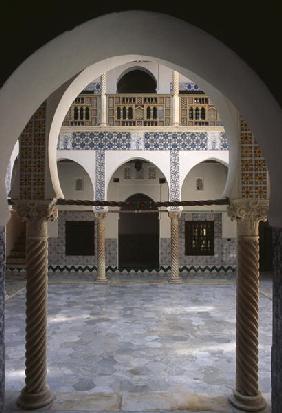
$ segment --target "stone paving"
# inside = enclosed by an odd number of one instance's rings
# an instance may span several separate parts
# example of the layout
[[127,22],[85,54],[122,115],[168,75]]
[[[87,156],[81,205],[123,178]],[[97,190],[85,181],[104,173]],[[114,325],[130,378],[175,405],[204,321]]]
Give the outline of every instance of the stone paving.
[[[49,284],[48,351],[48,379],[50,388],[58,395],[54,410],[76,410],[139,411],[188,409],[198,411],[229,412],[226,400],[235,384],[235,284],[231,281],[208,283],[203,281],[199,283],[185,283],[178,285],[163,283],[138,283],[103,285],[96,285],[91,282]],[[15,401],[16,393],[24,386],[24,290],[20,290],[6,301],[6,388],[9,400]],[[270,355],[272,319],[271,281],[264,281],[260,301],[260,387],[266,398],[270,401]]]

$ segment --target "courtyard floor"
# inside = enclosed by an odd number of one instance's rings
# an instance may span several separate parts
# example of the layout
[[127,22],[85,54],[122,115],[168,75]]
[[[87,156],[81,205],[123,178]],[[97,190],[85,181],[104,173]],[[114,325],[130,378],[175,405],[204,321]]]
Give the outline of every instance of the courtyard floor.
[[[51,410],[66,411],[115,411],[119,410],[135,412],[158,410],[177,410],[227,412],[231,411],[227,399],[235,385],[235,285],[233,281],[192,281],[177,285],[158,283],[113,283],[109,285],[96,285],[88,280],[80,282],[57,282],[53,280],[49,287],[48,350],[48,383],[57,398]],[[12,291],[6,302],[6,377],[7,411],[16,410],[15,400],[24,383],[24,314],[25,300],[24,289],[12,288],[7,282],[7,291]],[[260,387],[268,402],[270,401],[270,362],[272,316],[271,281],[265,280],[261,282],[259,348]]]

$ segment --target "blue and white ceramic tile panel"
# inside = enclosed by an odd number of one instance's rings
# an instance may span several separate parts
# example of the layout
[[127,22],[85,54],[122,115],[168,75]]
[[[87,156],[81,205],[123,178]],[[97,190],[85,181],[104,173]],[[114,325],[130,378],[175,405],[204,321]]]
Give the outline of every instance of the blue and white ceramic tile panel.
[[72,149],[75,150],[130,150],[130,133],[124,132],[74,132],[72,138]]
[[220,150],[229,150],[230,148],[229,141],[228,143],[228,138],[225,132],[220,132]]
[[68,132],[60,135],[58,145],[59,150],[147,150],[151,151],[158,150],[199,151],[212,150],[229,150],[228,138],[224,132],[213,131],[205,132],[148,132],[139,131],[135,132]]
[[5,319],[4,315],[5,307],[5,251],[5,227],[0,225],[0,412],[2,412],[4,408],[5,384],[5,342],[4,338],[5,328]]
[[195,151],[208,149],[208,136],[206,132],[191,132],[187,133],[183,132],[145,132],[144,137],[144,149],[147,150],[195,150]]
[[179,152],[176,150],[171,150],[170,153],[170,193],[169,195],[170,201],[179,201],[180,199],[180,193],[179,172]]
[[[95,185],[95,199],[101,201],[105,200],[105,151],[103,150],[97,150],[95,153],[95,174],[96,178]],[[94,209],[104,209],[101,207],[97,207]]]

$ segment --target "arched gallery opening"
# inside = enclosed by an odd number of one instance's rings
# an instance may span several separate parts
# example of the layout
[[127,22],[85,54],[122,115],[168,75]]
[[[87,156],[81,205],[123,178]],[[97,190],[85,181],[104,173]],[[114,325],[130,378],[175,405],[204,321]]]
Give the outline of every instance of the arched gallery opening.
[[[258,340],[259,280],[258,225],[268,217],[269,192],[266,161],[259,143],[265,148],[263,139],[264,121],[258,128],[252,108],[252,96],[242,100],[224,79],[217,83],[217,65],[209,66],[191,56],[191,67],[176,56],[159,56],[159,47],[147,48],[142,43],[137,47],[144,55],[115,54],[94,60],[81,51],[81,64],[66,66],[66,72],[50,88],[48,96],[35,95],[34,105],[40,104],[23,130],[25,111],[19,123],[19,184],[9,200],[10,205],[26,223],[26,255],[25,268],[27,283],[26,356],[7,357],[8,385],[20,391],[20,380],[25,377],[25,386],[16,401],[22,409],[36,409],[52,405],[56,389],[60,401],[63,393],[88,392],[94,398],[101,389],[115,399],[119,408],[126,406],[131,411],[142,411],[140,395],[141,390],[152,396],[147,405],[151,410],[164,408],[162,403],[155,405],[156,393],[164,392],[169,381],[169,390],[165,396],[165,410],[181,410],[194,407],[195,394],[203,411],[223,402],[225,410],[231,404],[243,411],[262,411],[270,401],[270,370],[269,366],[271,333],[267,317],[271,310],[267,287],[262,298],[263,309],[261,325],[265,334]],[[60,325],[68,342],[52,343],[49,370],[51,391],[47,384],[47,288],[48,273],[76,277],[74,285],[86,274],[87,287],[68,285],[69,296],[62,285],[50,286],[50,331],[56,336],[56,322]],[[117,285],[120,268],[125,268],[128,279],[131,271],[156,270],[159,286]],[[19,293],[8,307],[8,322],[15,322],[14,307],[23,304],[24,293]],[[85,351],[93,341],[92,332],[102,333],[90,357]],[[205,292],[193,281],[207,280]],[[23,339],[23,323],[16,327],[17,335]],[[135,365],[135,353],[141,350],[139,364]],[[9,271],[23,273],[22,269],[11,266]],[[72,303],[79,315],[69,314]],[[132,329],[120,329],[132,321]],[[160,371],[161,383],[154,380]],[[8,330],[10,344],[14,332]],[[158,317],[152,317],[152,304]],[[40,290],[40,299],[32,292]],[[35,352],[33,343],[41,343]],[[258,356],[264,368],[259,368]],[[166,34],[165,25],[159,28]],[[255,134],[248,124],[249,118]],[[276,346],[272,354],[278,354]]]

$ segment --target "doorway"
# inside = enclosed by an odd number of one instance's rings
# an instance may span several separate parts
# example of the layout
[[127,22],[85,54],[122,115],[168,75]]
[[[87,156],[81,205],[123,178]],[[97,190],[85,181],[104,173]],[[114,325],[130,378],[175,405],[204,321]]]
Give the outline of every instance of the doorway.
[[[130,270],[151,270],[159,268],[159,219],[157,209],[150,208],[153,212],[135,213],[133,212],[134,208],[126,207],[126,210],[132,209],[132,212],[121,212],[119,220],[119,267],[121,271],[124,268]],[[153,201],[149,196],[142,194],[135,194],[126,199],[127,202],[136,204],[144,202]]]

